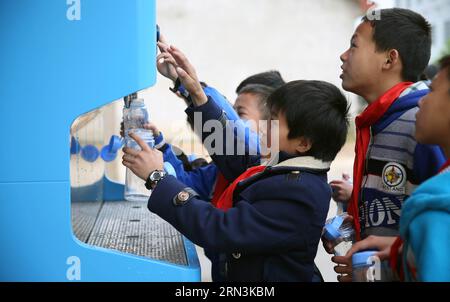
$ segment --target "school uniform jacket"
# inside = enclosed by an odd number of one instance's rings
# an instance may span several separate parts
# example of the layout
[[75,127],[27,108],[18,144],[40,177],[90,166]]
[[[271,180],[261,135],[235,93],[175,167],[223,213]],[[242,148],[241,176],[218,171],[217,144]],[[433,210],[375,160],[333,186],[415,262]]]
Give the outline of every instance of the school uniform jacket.
[[[211,251],[226,254],[225,274],[227,281],[312,281],[315,258],[323,226],[327,215],[331,193],[326,174],[330,164],[308,157],[294,157],[282,152],[267,167],[264,171],[240,182],[234,193],[233,207],[226,212],[212,206],[209,202],[199,199],[195,192],[172,176],[168,176],[161,180],[153,191],[148,203],[148,209],[163,218],[194,243]],[[213,154],[212,157],[220,170],[229,181],[233,181],[249,167],[260,163],[260,156],[240,155],[223,155]],[[219,120],[224,134],[227,130],[225,113],[213,102],[209,100],[205,105],[195,108],[191,107],[191,115],[195,112],[202,113],[202,125],[211,120]],[[204,141],[208,136],[208,131],[201,131]]]

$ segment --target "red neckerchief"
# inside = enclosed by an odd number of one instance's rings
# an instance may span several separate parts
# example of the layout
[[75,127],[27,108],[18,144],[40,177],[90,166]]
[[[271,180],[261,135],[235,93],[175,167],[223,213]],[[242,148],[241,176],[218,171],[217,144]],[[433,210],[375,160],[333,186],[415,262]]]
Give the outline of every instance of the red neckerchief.
[[368,106],[360,115],[356,117],[356,127],[357,133],[356,137],[355,150],[356,154],[353,171],[354,178],[353,187],[353,191],[349,202],[348,209],[349,214],[354,217],[354,223],[357,240],[360,240],[359,207],[359,195],[361,188],[364,171],[364,165],[370,140],[370,127],[376,123],[387,111],[394,102],[401,94],[404,90],[413,84],[412,82],[402,82],[393,87],[384,94],[376,101]]
[[401,257],[400,248],[401,248],[403,244],[403,239],[402,241],[401,237],[397,237],[396,241],[392,244],[390,252],[389,260],[390,266],[393,271],[397,272],[399,277],[401,281],[404,281],[404,276],[403,265]]
[[214,207],[217,207],[218,202],[220,198],[223,193],[227,188],[228,187],[230,182],[224,177],[222,173],[218,171],[217,173],[217,177],[216,184],[214,190],[213,196],[211,202]]
[[235,189],[239,182],[252,176],[263,171],[266,167],[267,166],[254,166],[256,167],[249,168],[231,183],[221,195],[217,202],[216,207],[225,211],[226,211],[233,206],[233,194]]
[[440,173],[444,171],[445,170],[450,167],[450,158],[441,168],[438,173]]

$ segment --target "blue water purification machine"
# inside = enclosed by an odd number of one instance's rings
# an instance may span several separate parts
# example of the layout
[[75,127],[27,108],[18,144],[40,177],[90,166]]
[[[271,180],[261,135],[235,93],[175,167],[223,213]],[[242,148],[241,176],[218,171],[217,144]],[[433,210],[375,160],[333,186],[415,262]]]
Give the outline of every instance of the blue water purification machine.
[[[92,135],[88,134],[83,138],[71,133],[74,121],[86,113],[101,109],[105,105],[132,93],[153,86],[156,80],[156,4],[154,0],[1,0],[0,5],[0,113],[0,130],[2,141],[0,151],[0,281],[200,281],[200,269],[194,246],[189,241],[148,211],[145,206],[123,201],[123,185],[111,181],[104,175],[94,184],[75,187],[71,173],[81,177],[74,168],[79,164],[110,164],[102,160],[101,147],[90,142]],[[146,232],[156,225],[158,230]],[[153,233],[164,232],[163,237]],[[87,169],[86,174],[96,171]]]

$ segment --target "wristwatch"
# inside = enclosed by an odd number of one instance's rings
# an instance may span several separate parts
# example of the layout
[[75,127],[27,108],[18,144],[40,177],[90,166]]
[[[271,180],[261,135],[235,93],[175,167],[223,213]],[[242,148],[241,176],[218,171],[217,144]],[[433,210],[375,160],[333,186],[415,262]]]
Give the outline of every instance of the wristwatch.
[[192,102],[191,98],[188,91],[186,89],[182,84],[179,78],[177,78],[174,82],[174,87],[168,89],[172,91],[172,92],[176,94],[178,91],[180,94],[185,100],[188,104],[191,104]]
[[165,171],[161,170],[154,170],[148,177],[146,181],[145,185],[148,190],[150,190],[154,189],[159,181],[163,179],[166,175],[167,174]]

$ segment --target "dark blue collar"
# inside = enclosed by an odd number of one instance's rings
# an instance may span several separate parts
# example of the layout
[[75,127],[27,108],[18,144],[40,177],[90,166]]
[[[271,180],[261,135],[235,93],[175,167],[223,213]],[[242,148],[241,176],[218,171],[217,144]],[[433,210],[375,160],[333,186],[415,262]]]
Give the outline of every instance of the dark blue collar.
[[372,126],[373,135],[375,135],[383,130],[407,111],[413,108],[418,106],[418,103],[420,99],[429,93],[429,89],[422,89],[424,90],[419,90],[408,94],[404,96],[397,99],[391,106],[385,114],[381,117],[379,121]]

